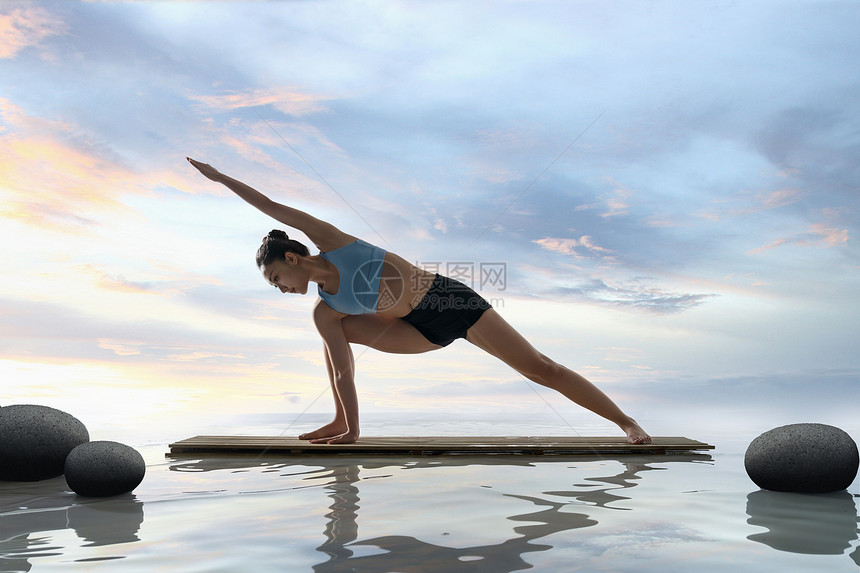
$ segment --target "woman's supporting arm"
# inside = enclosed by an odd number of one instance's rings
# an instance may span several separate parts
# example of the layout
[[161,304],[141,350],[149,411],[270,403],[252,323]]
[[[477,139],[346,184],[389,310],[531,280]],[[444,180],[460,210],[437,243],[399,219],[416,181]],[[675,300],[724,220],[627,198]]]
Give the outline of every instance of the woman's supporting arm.
[[359,420],[359,408],[354,379],[354,359],[342,325],[342,319],[344,315],[335,311],[324,302],[319,300],[314,310],[314,322],[323,340],[331,368],[331,382],[335,394],[334,398],[339,404],[347,429],[339,435],[312,440],[315,443],[354,443],[360,435]]

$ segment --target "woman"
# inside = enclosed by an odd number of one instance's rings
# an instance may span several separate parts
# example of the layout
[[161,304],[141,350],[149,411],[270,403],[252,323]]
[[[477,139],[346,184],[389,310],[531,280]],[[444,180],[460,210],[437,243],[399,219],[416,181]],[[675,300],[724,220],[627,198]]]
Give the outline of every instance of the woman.
[[650,436],[601,391],[583,377],[541,354],[497,313],[482,297],[463,284],[416,267],[395,254],[369,244],[299,210],[274,202],[253,188],[218,171],[209,165],[188,158],[189,162],[210,180],[223,184],[245,201],[276,220],[305,234],[321,252],[312,256],[304,245],[288,238],[283,231],[271,231],[257,252],[257,264],[266,280],[284,293],[306,294],[310,282],[316,282],[320,298],[313,312],[314,322],[323,340],[327,370],[335,401],[336,412],[332,422],[312,432],[298,436],[314,443],[354,443],[359,437],[359,411],[354,379],[354,359],[349,343],[357,343],[390,353],[421,353],[441,348],[461,337],[506,363],[527,378],[557,391],[578,404],[617,424],[633,444],[650,444]]

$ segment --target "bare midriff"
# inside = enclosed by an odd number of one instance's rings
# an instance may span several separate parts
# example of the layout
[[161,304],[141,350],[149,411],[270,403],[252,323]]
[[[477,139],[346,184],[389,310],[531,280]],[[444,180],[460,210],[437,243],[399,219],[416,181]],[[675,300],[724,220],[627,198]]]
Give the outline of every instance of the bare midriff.
[[379,289],[379,296],[377,304],[377,313],[385,316],[400,317],[406,316],[418,305],[430,288],[436,275],[432,272],[419,268],[394,253],[387,252],[382,270]]

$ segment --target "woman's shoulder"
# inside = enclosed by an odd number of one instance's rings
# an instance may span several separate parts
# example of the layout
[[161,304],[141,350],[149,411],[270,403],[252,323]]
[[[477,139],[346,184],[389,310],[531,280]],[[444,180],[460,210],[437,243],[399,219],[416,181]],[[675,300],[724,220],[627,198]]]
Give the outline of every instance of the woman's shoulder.
[[348,234],[340,232],[339,234],[328,237],[323,241],[319,241],[316,245],[322,254],[326,254],[348,246],[360,240],[358,238]]

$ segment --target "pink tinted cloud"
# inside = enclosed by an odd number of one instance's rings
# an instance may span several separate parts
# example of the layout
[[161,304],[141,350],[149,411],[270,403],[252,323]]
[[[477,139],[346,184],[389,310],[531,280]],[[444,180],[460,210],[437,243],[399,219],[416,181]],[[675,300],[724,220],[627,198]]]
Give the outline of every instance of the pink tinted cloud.
[[92,223],[97,214],[127,210],[121,198],[128,193],[146,193],[159,186],[187,187],[187,180],[169,171],[161,172],[150,171],[139,173],[123,165],[97,142],[89,141],[76,136],[80,131],[77,126],[65,122],[29,115],[25,110],[8,99],[0,98],[0,196],[4,197],[0,205],[0,216],[37,227],[60,224],[73,227]]
[[838,246],[849,242],[849,230],[830,226],[824,223],[817,223],[809,226],[806,232],[787,237],[781,238],[761,247],[748,251],[748,254],[760,254],[784,246],[823,247],[828,248]]
[[609,255],[612,251],[598,245],[594,244],[592,237],[586,235],[579,238],[555,238],[549,237],[532,241],[547,250],[579,258],[583,258],[583,254],[576,249],[584,249],[592,253],[603,256]]
[[297,88],[287,87],[275,87],[263,89],[249,89],[242,92],[233,92],[211,95],[202,95],[191,94],[189,98],[202,104],[207,107],[223,111],[264,106],[270,105],[282,113],[293,116],[300,116],[327,111],[324,101],[335,99],[330,96],[321,96],[303,92]]
[[16,57],[23,50],[30,47],[38,46],[46,38],[64,33],[67,28],[65,24],[41,8],[19,5],[11,9],[0,7],[0,59]]

